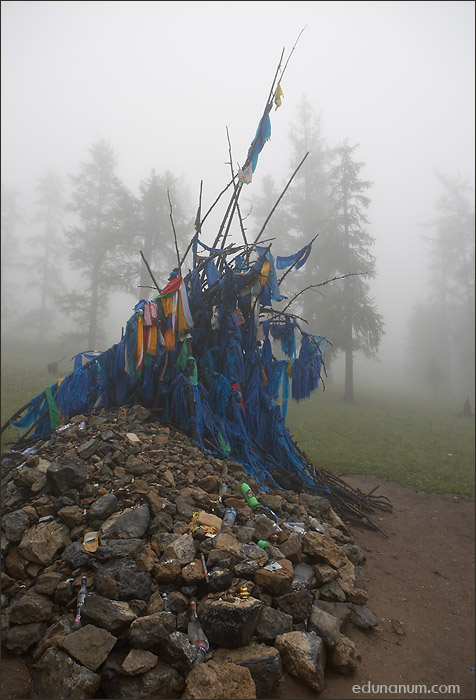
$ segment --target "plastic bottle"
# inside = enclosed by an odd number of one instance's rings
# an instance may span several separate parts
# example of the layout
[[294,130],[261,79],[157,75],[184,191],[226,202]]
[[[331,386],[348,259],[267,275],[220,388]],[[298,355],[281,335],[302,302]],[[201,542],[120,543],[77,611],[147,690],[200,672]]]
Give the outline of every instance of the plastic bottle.
[[197,656],[194,663],[200,663],[204,658],[209,648],[209,643],[198,618],[196,608],[196,601],[191,601],[190,605],[191,609],[191,617],[188,626],[187,632],[189,637],[197,650]]
[[168,595],[167,593],[163,593],[162,596],[164,603],[164,611],[166,612],[170,612],[170,610],[168,600]]
[[225,526],[230,527],[234,525],[236,518],[236,514],[237,516],[236,510],[233,508],[228,508],[225,512],[222,523],[224,527]]
[[268,542],[264,540],[259,540],[257,543],[257,544],[260,548],[264,549],[269,546],[269,542]]
[[259,501],[254,495],[249,485],[243,482],[240,487],[240,488],[245,499],[249,507],[253,508],[259,505]]
[[221,503],[223,495],[227,494],[228,492],[228,487],[227,485],[224,477],[222,477],[221,483],[219,489],[219,500]]
[[319,533],[325,533],[325,527],[314,517],[312,517],[309,522],[309,527],[313,530]]
[[81,624],[81,609],[88,593],[87,586],[87,580],[85,575],[81,579],[81,585],[80,589],[78,593],[77,602],[77,610],[75,619],[73,625],[73,629],[78,629]]

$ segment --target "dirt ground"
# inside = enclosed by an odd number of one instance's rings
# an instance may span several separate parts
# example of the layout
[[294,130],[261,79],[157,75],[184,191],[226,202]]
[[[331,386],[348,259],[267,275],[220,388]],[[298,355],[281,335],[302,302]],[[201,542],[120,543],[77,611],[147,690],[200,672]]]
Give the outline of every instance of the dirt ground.
[[[379,619],[378,628],[365,632],[350,626],[345,631],[356,644],[362,658],[359,669],[350,677],[326,672],[325,688],[318,700],[346,700],[352,698],[458,698],[462,700],[475,699],[475,579],[474,562],[475,516],[474,499],[450,496],[432,496],[370,477],[346,476],[345,481],[366,493],[379,484],[377,493],[389,497],[393,505],[393,513],[377,512],[373,519],[389,537],[364,527],[350,526],[355,542],[361,546],[367,557],[365,568],[368,579],[368,606]],[[27,669],[20,659],[3,656],[1,664],[1,700],[25,700],[31,697],[31,686]],[[276,700],[311,700],[317,696],[287,675],[285,680],[276,690]],[[444,687],[459,685],[459,692],[446,692]],[[414,689],[415,685],[427,685],[427,693]],[[387,686],[388,692],[377,692],[377,686]],[[354,692],[352,687],[361,686],[363,692]]]

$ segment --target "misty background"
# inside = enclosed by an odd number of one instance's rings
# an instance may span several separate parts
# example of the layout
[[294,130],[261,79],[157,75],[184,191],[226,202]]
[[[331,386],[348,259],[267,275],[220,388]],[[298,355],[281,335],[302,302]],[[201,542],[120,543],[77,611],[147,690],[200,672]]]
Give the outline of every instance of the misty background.
[[[71,199],[74,183],[94,144],[107,141],[117,158],[116,174],[135,197],[151,171],[172,173],[178,182],[186,239],[194,234],[193,224],[203,181],[202,209],[207,210],[230,180],[229,135],[235,169],[243,163],[256,132],[283,47],[287,57],[303,29],[282,83],[283,105],[271,114],[271,138],[262,151],[253,180],[244,194],[249,210],[262,195],[265,179],[271,175],[280,193],[292,172],[289,130],[298,122],[303,98],[319,118],[322,138],[331,149],[344,141],[357,146],[355,158],[363,164],[361,176],[371,182],[368,231],[372,237],[377,276],[369,281],[372,296],[385,325],[376,361],[356,356],[356,380],[411,388],[415,385],[408,373],[408,346],[417,303],[426,304],[435,292],[431,280],[429,237],[436,237],[437,203],[445,193],[440,176],[461,185],[473,214],[474,233],[475,76],[474,3],[467,1],[433,2],[29,2],[2,1],[2,346],[23,342],[38,350],[38,336],[28,319],[38,303],[31,270],[44,234],[44,221],[38,220],[38,184],[51,171],[63,179],[65,203]],[[138,288],[136,294],[114,293],[103,324],[101,351],[118,341],[137,300],[148,295]],[[89,348],[67,338],[78,327],[57,303],[46,339],[50,362]],[[57,263],[67,293],[72,293],[80,282],[78,272],[68,259],[62,230],[74,225],[74,214],[65,209],[54,253],[65,247]],[[211,246],[224,212],[217,206],[204,226],[201,239]],[[444,373],[448,339],[441,336],[435,352]],[[468,393],[474,406],[474,382],[452,388],[463,400]],[[9,222],[3,215],[13,198],[17,214]],[[279,237],[273,243],[273,255],[281,254]],[[311,254],[319,259],[319,237]],[[474,334],[469,363],[474,365]],[[156,270],[161,287],[168,280]],[[261,224],[250,216],[250,229]],[[170,245],[172,229],[163,233]],[[344,368],[336,361],[334,375]],[[271,220],[280,221],[279,207]],[[59,371],[71,371],[66,362]]]

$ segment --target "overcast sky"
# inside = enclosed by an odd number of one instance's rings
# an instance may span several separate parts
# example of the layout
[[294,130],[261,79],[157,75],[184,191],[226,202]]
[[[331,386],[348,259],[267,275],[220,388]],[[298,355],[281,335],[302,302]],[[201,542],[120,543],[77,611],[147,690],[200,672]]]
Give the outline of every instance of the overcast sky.
[[134,192],[152,168],[185,177],[195,202],[203,179],[205,207],[229,180],[227,126],[231,137],[234,160],[242,163],[253,139],[283,47],[288,55],[301,30],[305,27],[283,81],[283,107],[271,115],[272,135],[260,157],[254,180],[246,195],[260,194],[260,178],[271,173],[280,186],[290,174],[288,132],[303,94],[321,117],[323,135],[331,146],[345,139],[360,145],[355,157],[367,164],[361,174],[372,182],[370,215],[378,275],[373,287],[377,304],[388,324],[382,351],[401,346],[413,300],[425,295],[427,246],[421,241],[422,224],[434,217],[434,203],[440,192],[434,171],[467,179],[474,188],[475,80],[474,1],[429,2],[139,2],[30,2],[2,1],[2,183],[30,198],[39,179],[51,168],[62,174],[75,174],[92,144],[104,137],[118,154],[118,174]]

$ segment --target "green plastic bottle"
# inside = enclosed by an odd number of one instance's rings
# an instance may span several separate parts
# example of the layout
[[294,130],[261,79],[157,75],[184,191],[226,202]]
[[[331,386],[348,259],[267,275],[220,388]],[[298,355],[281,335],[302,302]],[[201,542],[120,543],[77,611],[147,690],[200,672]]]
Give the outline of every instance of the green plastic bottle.
[[249,485],[243,482],[240,487],[243,495],[249,507],[253,508],[259,505],[259,501],[254,495]]
[[264,540],[259,540],[257,543],[257,544],[260,548],[265,549],[268,545],[269,547],[269,542],[268,542]]

